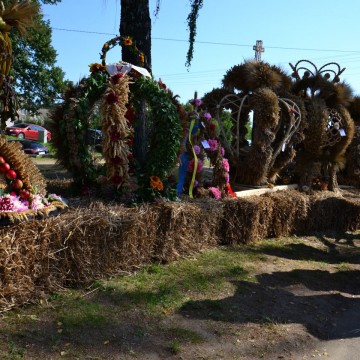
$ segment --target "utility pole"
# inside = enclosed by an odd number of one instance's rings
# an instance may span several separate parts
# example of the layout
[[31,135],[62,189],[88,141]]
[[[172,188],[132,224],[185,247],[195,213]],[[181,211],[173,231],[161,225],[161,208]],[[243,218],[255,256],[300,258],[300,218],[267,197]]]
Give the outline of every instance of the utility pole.
[[261,52],[262,54],[265,50],[263,46],[263,41],[261,40],[257,40],[255,46],[253,46],[253,50],[255,50],[255,61],[260,62],[261,60]]

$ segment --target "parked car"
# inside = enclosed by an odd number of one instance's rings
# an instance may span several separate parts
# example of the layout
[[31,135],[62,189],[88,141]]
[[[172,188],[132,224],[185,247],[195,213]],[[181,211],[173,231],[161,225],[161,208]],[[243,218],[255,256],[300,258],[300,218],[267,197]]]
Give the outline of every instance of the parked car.
[[39,131],[46,131],[47,138],[47,142],[51,140],[51,132],[39,125],[32,124],[26,123],[17,123],[19,124],[15,124],[12,126],[6,127],[5,132],[6,135],[15,136],[21,139],[39,140]]
[[26,154],[33,155],[46,155],[49,153],[49,149],[47,147],[40,143],[35,141],[29,140],[23,140],[19,139],[21,140],[9,140],[9,142],[18,142],[22,145],[22,149]]
[[86,143],[89,145],[94,145],[92,146],[101,145],[102,139],[102,131],[97,129],[90,128],[87,130],[86,139]]

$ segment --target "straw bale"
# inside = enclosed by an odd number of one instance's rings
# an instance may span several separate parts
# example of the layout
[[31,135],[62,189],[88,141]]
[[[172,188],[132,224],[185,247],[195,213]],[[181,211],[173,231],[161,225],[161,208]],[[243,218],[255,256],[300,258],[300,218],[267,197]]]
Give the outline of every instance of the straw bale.
[[267,197],[272,200],[272,219],[269,223],[267,234],[266,237],[274,237],[287,236],[294,233],[297,230],[303,228],[306,221],[309,203],[309,197],[303,193],[293,190],[289,190],[285,191],[278,191],[265,194],[264,197]]
[[266,236],[270,220],[272,219],[273,203],[271,199],[267,197],[255,196],[249,196],[251,197],[244,198],[232,199],[227,201],[224,210],[224,216],[222,220],[222,243],[234,245],[239,244],[243,244],[258,240]]
[[202,250],[207,248],[216,246],[219,242],[218,238],[221,221],[223,214],[223,206],[222,202],[211,199],[199,199],[192,202],[164,202],[157,205],[156,210],[159,214],[159,219],[157,235],[156,248],[154,253],[156,261],[165,262],[177,259],[181,256],[185,256]]
[[159,202],[152,204],[144,204],[129,208],[121,204],[75,199],[69,201],[70,209],[57,215],[11,225],[0,227],[0,312],[37,299],[51,292],[66,286],[83,287],[97,279],[107,278],[125,271],[132,271],[152,262],[168,262],[220,244],[240,245],[264,238],[318,231],[354,231],[360,228],[360,192],[317,192],[310,195],[292,190],[288,190],[243,198],[217,200],[211,199],[200,199],[178,202]]
[[318,192],[310,197],[310,202],[309,215],[307,221],[307,232],[328,231],[334,232],[351,231],[359,230],[360,224],[360,201],[356,199],[345,196],[342,192],[337,193],[331,192]]

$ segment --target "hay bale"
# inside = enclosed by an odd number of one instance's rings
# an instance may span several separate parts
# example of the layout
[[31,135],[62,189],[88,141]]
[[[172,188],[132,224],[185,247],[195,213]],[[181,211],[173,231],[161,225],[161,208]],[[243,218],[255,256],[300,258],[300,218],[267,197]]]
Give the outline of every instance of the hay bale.
[[221,220],[223,216],[223,206],[221,202],[211,199],[199,199],[191,202],[163,202],[156,205],[156,210],[159,215],[159,221],[157,234],[156,247],[154,253],[154,258],[156,261],[165,262],[171,261],[183,256],[189,255],[217,245],[219,241],[218,237]]
[[307,221],[307,232],[329,231],[333,232],[352,231],[359,229],[360,223],[360,201],[355,199],[348,198],[341,193],[325,192],[320,192],[311,196],[310,199],[309,215]]
[[279,191],[262,195],[272,200],[272,219],[269,224],[267,231],[266,237],[274,237],[287,236],[292,234],[296,231],[303,228],[306,222],[308,210],[309,200],[307,195],[294,190],[288,191]]
[[251,196],[250,197],[244,198],[230,199],[225,201],[224,216],[222,220],[221,233],[221,244],[231,245],[244,244],[259,240],[266,236],[269,224],[272,218],[273,202],[269,197]]
[[292,190],[274,192],[263,195],[217,201],[213,199],[201,199],[179,202],[162,202],[129,208],[118,204],[72,200],[70,209],[56,216],[0,228],[0,312],[37,299],[45,294],[66,286],[83,287],[97,279],[107,278],[125,271],[132,271],[152,262],[168,262],[220,244],[238,245],[256,241],[265,237],[282,236],[300,233],[307,234],[317,231],[354,231],[360,228],[360,193],[344,193],[320,192],[309,195]]

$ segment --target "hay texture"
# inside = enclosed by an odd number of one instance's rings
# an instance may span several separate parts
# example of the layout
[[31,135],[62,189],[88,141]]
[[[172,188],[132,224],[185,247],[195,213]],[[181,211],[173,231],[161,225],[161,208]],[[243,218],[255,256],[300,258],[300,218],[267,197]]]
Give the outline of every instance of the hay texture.
[[230,245],[237,246],[267,237],[277,237],[295,234],[308,234],[315,231],[354,231],[360,228],[360,196],[358,191],[335,194],[331,192],[321,192],[310,195],[291,190],[274,192],[259,196],[222,200],[206,199],[178,202],[162,202],[141,205],[130,208],[117,204],[106,203],[99,201],[72,201],[68,210],[56,216],[31,221],[0,228],[0,311],[5,311],[17,306],[34,301],[64,287],[85,287],[95,280],[105,278],[125,272],[131,272],[149,263],[164,263],[220,245]]

